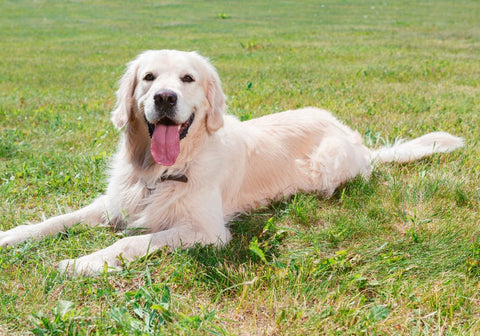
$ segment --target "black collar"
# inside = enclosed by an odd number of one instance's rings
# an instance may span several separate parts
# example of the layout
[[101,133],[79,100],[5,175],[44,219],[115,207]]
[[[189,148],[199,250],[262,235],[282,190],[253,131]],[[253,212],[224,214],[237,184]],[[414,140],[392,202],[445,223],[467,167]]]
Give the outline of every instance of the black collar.
[[167,181],[176,181],[186,183],[188,182],[188,178],[185,174],[171,175],[170,175],[165,174],[160,177],[160,181],[162,182]]
[[146,189],[151,193],[155,190],[158,183],[168,181],[174,181],[178,182],[187,183],[188,181],[188,177],[184,174],[170,175],[165,172],[154,184],[153,186],[149,186],[145,181],[142,181]]

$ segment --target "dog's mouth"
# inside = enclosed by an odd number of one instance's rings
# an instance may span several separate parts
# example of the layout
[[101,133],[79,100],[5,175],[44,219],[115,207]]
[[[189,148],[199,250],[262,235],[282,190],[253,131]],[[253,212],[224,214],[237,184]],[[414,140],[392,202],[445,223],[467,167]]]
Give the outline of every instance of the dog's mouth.
[[186,137],[189,129],[193,122],[194,118],[193,112],[189,119],[185,123],[179,124],[167,117],[163,117],[158,123],[154,124],[147,122],[148,129],[151,140],[151,154],[157,164],[161,165],[170,166],[174,164],[180,152],[180,141]]
[[174,122],[174,121],[167,117],[162,118],[157,124],[153,124],[149,122],[146,120],[148,128],[150,138],[152,138],[156,125],[163,124],[161,125],[172,126],[176,126],[178,127],[179,139],[181,140],[186,137],[187,134],[190,127],[193,122],[194,118],[194,114],[192,114],[188,120],[184,123],[182,124],[178,124]]

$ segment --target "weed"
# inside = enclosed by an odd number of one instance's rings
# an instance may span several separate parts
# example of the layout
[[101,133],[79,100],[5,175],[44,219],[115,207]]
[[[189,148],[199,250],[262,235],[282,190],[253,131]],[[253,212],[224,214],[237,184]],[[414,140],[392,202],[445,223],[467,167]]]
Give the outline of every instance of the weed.
[[480,242],[476,241],[469,246],[466,258],[466,267],[467,273],[471,275],[476,277],[480,276]]
[[126,331],[131,334],[140,335],[146,333],[150,334],[158,331],[163,324],[172,320],[172,313],[169,309],[170,293],[168,286],[162,284],[153,286],[148,290],[140,287],[137,291],[125,292],[125,305],[112,308],[110,312],[110,316],[116,324],[117,331]]
[[82,330],[83,324],[75,320],[75,311],[73,302],[69,301],[59,300],[56,307],[53,311],[53,319],[41,313],[33,314],[34,322],[35,327],[31,331],[36,335],[65,335],[63,334],[73,335],[77,334],[78,330]]
[[219,19],[229,19],[232,17],[227,14],[222,12],[223,13],[217,13],[216,17]]

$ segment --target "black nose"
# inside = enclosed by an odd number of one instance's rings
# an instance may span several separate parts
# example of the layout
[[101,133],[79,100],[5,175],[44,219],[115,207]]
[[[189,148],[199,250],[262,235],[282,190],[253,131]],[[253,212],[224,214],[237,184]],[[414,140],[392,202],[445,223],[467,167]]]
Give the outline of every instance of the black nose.
[[168,110],[175,106],[177,101],[177,94],[171,90],[164,89],[157,92],[153,97],[155,102],[156,107],[160,109],[161,110]]

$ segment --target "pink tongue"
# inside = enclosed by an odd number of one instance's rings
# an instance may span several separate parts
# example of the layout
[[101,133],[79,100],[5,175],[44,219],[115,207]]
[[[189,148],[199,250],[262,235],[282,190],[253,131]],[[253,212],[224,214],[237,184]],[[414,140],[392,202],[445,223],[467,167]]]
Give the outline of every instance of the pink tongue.
[[170,166],[174,164],[179,154],[180,150],[180,142],[178,130],[178,125],[173,125],[165,126],[167,125],[157,124],[152,136],[151,147],[151,153],[156,163],[161,165]]

